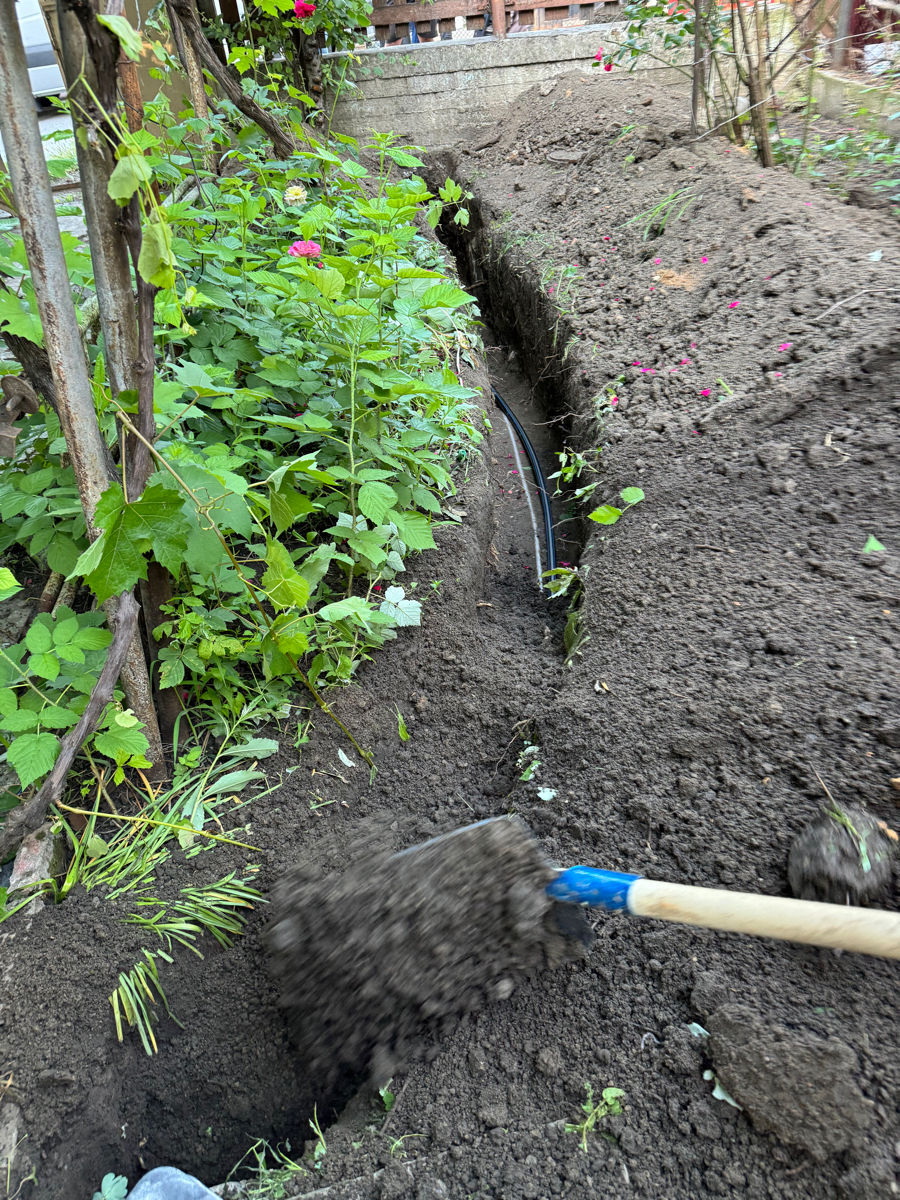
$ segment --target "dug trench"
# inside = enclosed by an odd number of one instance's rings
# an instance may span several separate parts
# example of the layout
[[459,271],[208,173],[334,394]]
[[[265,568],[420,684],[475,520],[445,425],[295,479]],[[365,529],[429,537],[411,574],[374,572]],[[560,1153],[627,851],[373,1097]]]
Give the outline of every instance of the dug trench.
[[[637,83],[588,80],[576,74],[500,113],[501,140],[477,156],[456,149],[430,165],[470,183],[471,225],[454,246],[501,344],[486,359],[508,370],[511,347],[547,411],[530,413],[531,431],[560,428],[578,450],[602,449],[593,503],[611,503],[625,486],[641,486],[647,498],[612,527],[595,529],[582,552],[581,640],[568,666],[562,646],[566,602],[550,604],[537,590],[521,478],[498,413],[484,453],[460,464],[459,521],[439,531],[439,550],[419,562],[425,621],[386,649],[339,698],[337,710],[380,765],[374,783],[322,721],[300,755],[286,735],[274,770],[297,768],[246,817],[263,891],[292,864],[332,873],[374,848],[393,850],[485,816],[519,812],[556,863],[584,862],[690,883],[786,895],[790,842],[823,808],[820,775],[839,804],[858,804],[895,826],[898,729],[892,634],[897,607],[896,420],[896,228],[882,215],[852,210],[777,171],[763,176],[722,142],[688,142],[680,100]],[[717,1196],[866,1198],[895,1195],[897,1083],[894,1018],[897,972],[885,961],[612,917],[598,919],[589,958],[521,983],[511,997],[450,1024],[391,1085],[392,1109],[350,1072],[326,1084],[293,1051],[264,962],[261,910],[231,951],[179,956],[167,979],[168,1002],[184,1028],[163,1017],[152,1060],[132,1039],[117,1045],[106,996],[142,943],[107,901],[76,895],[2,935],[3,1119],[19,1131],[36,1177],[19,1193],[54,1200],[87,1198],[108,1170],[137,1178],[142,1168],[169,1161],[217,1182],[259,1137],[300,1149],[315,1105],[327,1149],[285,1184],[284,1196],[373,1197]],[[226,847],[166,871],[158,890],[211,880],[249,859]],[[586,1085],[623,1089],[623,1111],[602,1121],[584,1144],[564,1126],[582,1120]],[[693,201],[683,219],[631,221],[686,187]],[[515,404],[533,389],[497,376]],[[541,766],[522,781],[524,747]],[[896,908],[895,888],[873,902]],[[397,708],[411,736],[399,740]]]

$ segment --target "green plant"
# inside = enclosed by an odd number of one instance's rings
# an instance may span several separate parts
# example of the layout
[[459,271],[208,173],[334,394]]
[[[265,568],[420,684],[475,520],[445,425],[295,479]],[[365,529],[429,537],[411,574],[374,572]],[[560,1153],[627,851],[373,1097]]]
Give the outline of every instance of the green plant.
[[684,188],[670,194],[650,208],[628,219],[624,224],[627,226],[636,224],[642,226],[642,241],[663,236],[670,221],[674,222],[680,219],[694,203],[703,198]]
[[642,502],[645,497],[643,490],[634,486],[622,490],[620,496],[624,506],[620,508],[612,505],[602,505],[587,514],[589,519],[603,525],[611,525],[616,523],[627,510]]
[[108,1173],[102,1179],[99,1191],[94,1193],[92,1200],[124,1200],[128,1190],[128,1179],[112,1173]]
[[381,1099],[385,1113],[389,1113],[393,1107],[396,1099],[396,1094],[391,1090],[390,1086],[392,1081],[390,1079],[386,1084],[378,1089],[378,1093]]
[[137,1030],[147,1056],[157,1053],[158,1047],[153,1030],[153,1025],[156,1019],[154,1012],[148,1005],[154,1005],[159,1000],[170,1017],[181,1025],[170,1009],[158,973],[157,958],[171,963],[172,959],[162,951],[151,952],[144,949],[142,958],[128,970],[119,974],[118,985],[109,997],[113,1012],[118,1042],[124,1041],[123,1019],[128,1026]]
[[579,1135],[582,1150],[586,1153],[588,1148],[587,1141],[589,1133],[593,1132],[598,1123],[611,1115],[616,1115],[622,1112],[620,1100],[625,1094],[623,1090],[615,1087],[607,1087],[603,1089],[599,1100],[595,1101],[592,1084],[585,1082],[586,1100],[581,1106],[585,1116],[580,1122],[565,1123],[565,1132]]
[[327,1144],[319,1122],[316,1105],[314,1111],[313,1115],[309,1120],[309,1125],[315,1135],[315,1140],[313,1144],[311,1153],[313,1166],[316,1170],[321,1170],[324,1165],[324,1161],[327,1151]]
[[290,1157],[291,1145],[289,1141],[274,1147],[264,1139],[257,1139],[229,1173],[229,1181],[241,1169],[251,1172],[251,1177],[241,1183],[248,1200],[282,1200],[293,1192],[299,1177],[308,1173],[302,1164]]
[[390,1141],[389,1146],[389,1153],[390,1157],[406,1158],[406,1154],[405,1143],[409,1140],[420,1138],[424,1138],[423,1134],[410,1133],[402,1135]]
[[[54,612],[37,614],[21,642],[0,650],[0,743],[6,747],[6,760],[16,773],[23,789],[43,778],[52,767],[59,749],[59,734],[76,725],[97,680],[111,637],[100,613],[77,613],[63,605]],[[146,767],[150,765],[144,756],[148,746],[141,724],[131,711],[121,707],[121,691],[117,700],[109,703],[84,753],[91,764],[94,756],[113,760],[116,782],[121,782],[125,766]],[[4,590],[6,597],[20,590],[17,583]]]
[[541,762],[538,756],[540,749],[538,745],[526,742],[517,759],[517,768],[521,773],[519,777],[520,781],[528,782],[535,778],[541,766]]
[[438,190],[438,198],[430,203],[427,212],[428,221],[432,228],[436,228],[446,207],[454,210],[452,218],[453,223],[464,228],[469,225],[469,211],[464,205],[473,198],[473,192],[466,190],[448,176],[446,181]]

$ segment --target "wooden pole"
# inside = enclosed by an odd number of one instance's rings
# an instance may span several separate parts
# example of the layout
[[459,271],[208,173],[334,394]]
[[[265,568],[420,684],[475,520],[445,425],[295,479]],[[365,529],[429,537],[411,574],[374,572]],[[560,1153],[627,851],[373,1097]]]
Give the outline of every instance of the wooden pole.
[[506,17],[504,0],[491,0],[491,7],[493,30],[494,36],[501,39],[506,38]]

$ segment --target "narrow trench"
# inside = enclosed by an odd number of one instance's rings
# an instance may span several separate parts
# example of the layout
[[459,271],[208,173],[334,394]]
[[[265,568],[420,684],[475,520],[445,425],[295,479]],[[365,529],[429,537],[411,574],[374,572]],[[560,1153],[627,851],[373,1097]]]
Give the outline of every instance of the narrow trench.
[[[518,687],[509,699],[521,723],[510,717],[510,732],[516,730],[512,748],[498,744],[493,796],[513,795],[521,775],[516,752],[526,741],[521,731],[544,701],[531,683],[532,679],[557,680],[564,664],[563,632],[568,600],[552,600],[541,587],[540,570],[547,570],[547,551],[538,485],[519,439],[500,408],[485,398],[492,429],[482,448],[489,468],[494,526],[483,593],[477,604],[491,610],[497,647],[518,679]],[[445,252],[456,261],[462,285],[477,295],[484,325],[481,331],[489,380],[521,423],[547,478],[558,566],[577,567],[582,548],[583,523],[570,497],[550,477],[559,469],[558,452],[566,446],[567,418],[559,409],[553,381],[530,382],[525,370],[541,351],[523,346],[514,320],[495,310],[487,283],[474,278],[457,239],[441,231]],[[349,1072],[329,1097],[320,1097],[319,1112],[328,1114],[323,1133],[329,1142],[336,1131],[348,1132],[351,1141],[373,1122],[371,1083]],[[490,706],[493,697],[482,689],[478,702]]]
[[[492,428],[482,447],[488,467],[494,528],[479,608],[490,610],[490,625],[497,655],[502,657],[517,686],[506,696],[514,713],[506,729],[513,741],[491,747],[498,758],[492,786],[501,808],[521,783],[517,752],[524,745],[531,718],[545,701],[535,680],[555,681],[564,667],[563,635],[568,600],[553,600],[541,586],[540,569],[547,570],[547,551],[538,485],[523,447],[501,409],[485,397]],[[477,296],[484,325],[481,331],[489,380],[521,423],[547,478],[558,566],[577,566],[582,549],[583,524],[571,500],[551,477],[559,468],[558,453],[566,445],[567,418],[560,410],[552,378],[530,381],[527,372],[541,353],[537,347],[523,345],[514,316],[496,309],[487,280],[474,277],[465,249],[466,241],[439,229],[445,252],[456,262],[462,285]],[[372,1082],[350,1071],[343,1076],[331,1095],[318,1097],[325,1138],[330,1145],[335,1134],[347,1134],[351,1142],[380,1118],[373,1113]],[[476,694],[478,705],[490,706],[495,699],[483,686]],[[297,1142],[309,1138],[303,1123]],[[543,369],[554,363],[553,358],[543,361]]]

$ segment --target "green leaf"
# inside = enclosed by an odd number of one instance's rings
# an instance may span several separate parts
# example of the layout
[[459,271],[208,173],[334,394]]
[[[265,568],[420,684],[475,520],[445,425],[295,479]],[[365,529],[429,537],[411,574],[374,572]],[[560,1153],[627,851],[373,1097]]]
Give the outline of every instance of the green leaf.
[[262,577],[262,584],[271,602],[275,607],[283,609],[306,606],[310,593],[310,585],[294,566],[292,558],[286,548],[277,541],[270,540],[267,545],[266,557],[267,569]]
[[56,760],[59,749],[59,741],[54,735],[47,733],[27,733],[15,738],[7,752],[7,762],[15,771],[23,788],[27,787],[49,771]]
[[622,490],[620,494],[621,499],[626,505],[631,506],[641,502],[645,499],[645,494],[642,489],[635,487],[630,487]]
[[423,161],[408,152],[395,148],[387,148],[386,153],[392,160],[400,166],[407,168],[414,168],[424,166]]
[[141,35],[135,30],[124,16],[114,16],[98,13],[96,17],[97,22],[111,31],[118,41],[127,57],[136,62],[140,60],[143,45]]
[[79,718],[79,714],[68,708],[58,705],[46,705],[40,710],[39,717],[41,726],[52,729],[62,729],[74,727]]
[[8,568],[2,567],[0,570],[0,601],[8,599],[17,593],[22,590],[22,585],[18,584],[13,574]]
[[334,300],[342,294],[344,287],[344,276],[334,268],[324,268],[320,270],[314,269],[311,273],[311,281],[327,300]]
[[419,302],[423,310],[438,308],[457,308],[464,304],[474,301],[474,297],[459,288],[447,283],[442,283],[428,288],[422,295]]
[[6,730],[12,733],[22,733],[35,729],[38,724],[38,716],[35,711],[28,709],[17,709],[0,718],[0,724]]
[[360,597],[353,596],[324,606],[315,612],[317,617],[328,622],[335,622],[352,615],[368,616],[371,610],[367,602]]
[[39,315],[35,308],[26,307],[26,302],[12,292],[0,288],[0,328],[16,336],[23,337],[39,346],[43,346],[43,331]]
[[72,640],[73,644],[86,651],[94,651],[106,648],[112,640],[112,635],[108,629],[93,627],[85,627],[78,630]]
[[107,188],[109,196],[121,206],[127,205],[134,194],[141,186],[150,182],[152,178],[152,172],[148,161],[141,152],[128,151],[119,160],[110,177]]
[[135,725],[123,726],[114,722],[111,727],[95,734],[93,744],[96,750],[117,762],[123,763],[134,754],[144,754],[149,747],[149,743],[142,730]]
[[60,661],[56,654],[47,652],[30,655],[26,666],[29,672],[43,678],[51,681],[56,679],[60,672]]
[[172,248],[172,233],[166,221],[159,219],[155,213],[156,219],[151,219],[144,223],[142,240],[138,263],[138,270],[143,279],[161,289],[174,288],[176,260]]
[[5,717],[16,711],[17,707],[17,700],[16,693],[9,687],[0,688],[0,717]]
[[419,626],[421,622],[421,602],[406,599],[404,588],[397,586],[387,587],[384,599],[380,606],[380,611],[390,617],[398,627],[412,626]]
[[396,524],[401,537],[409,549],[420,550],[436,548],[429,521],[422,513],[408,512],[394,517],[394,523]]
[[59,646],[72,642],[78,630],[78,621],[77,616],[73,616],[60,620],[55,623],[52,633],[52,639],[54,646]]
[[52,633],[46,624],[38,618],[29,628],[24,639],[27,649],[34,654],[44,653],[52,649]]
[[617,522],[622,514],[622,510],[616,507],[609,505],[602,505],[587,515],[590,519],[603,525],[611,525]]
[[74,568],[80,554],[80,549],[72,538],[61,534],[57,534],[47,548],[46,552],[47,562],[51,570],[59,572],[65,576],[69,575]]
[[883,552],[887,549],[878,539],[871,535],[870,534],[864,546],[862,553],[866,554]]
[[393,488],[382,482],[373,481],[364,483],[359,491],[357,499],[358,508],[363,514],[377,525],[382,524],[388,512],[397,502],[397,495]]

